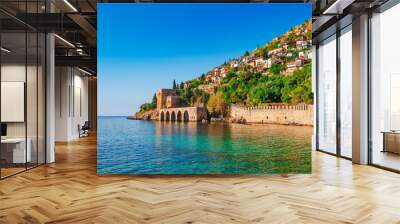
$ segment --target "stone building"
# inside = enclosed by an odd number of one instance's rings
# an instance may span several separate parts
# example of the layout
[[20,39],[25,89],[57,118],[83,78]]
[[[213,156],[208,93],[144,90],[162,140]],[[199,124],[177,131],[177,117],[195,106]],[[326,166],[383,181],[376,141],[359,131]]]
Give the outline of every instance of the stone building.
[[176,99],[172,99],[173,96],[179,96],[179,90],[173,89],[159,89],[156,94],[157,100],[157,110],[164,109],[162,108],[167,108],[167,99],[170,95],[170,108],[176,101]]
[[161,121],[167,121],[186,122],[190,121],[197,122],[204,120],[207,120],[207,109],[203,107],[192,106],[186,107],[182,102],[179,95],[179,90],[171,89],[159,89],[156,94],[157,100],[157,105],[158,119]]
[[166,99],[166,108],[173,108],[180,107],[181,105],[181,103],[180,96],[167,96]]
[[195,122],[199,122],[203,120],[207,120],[207,109],[202,107],[180,107],[178,108],[165,108],[160,110],[159,113],[159,120],[161,121],[174,122],[188,122],[190,121]]

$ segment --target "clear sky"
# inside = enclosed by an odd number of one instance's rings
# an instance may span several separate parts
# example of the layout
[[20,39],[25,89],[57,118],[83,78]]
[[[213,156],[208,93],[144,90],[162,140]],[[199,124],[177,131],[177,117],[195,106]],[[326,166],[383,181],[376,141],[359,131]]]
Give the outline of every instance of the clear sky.
[[246,50],[250,51],[264,44],[273,38],[285,32],[292,27],[311,18],[311,4],[268,4],[262,3],[240,4],[108,4],[98,4],[98,95],[99,115],[131,115],[138,110],[141,104],[150,101],[158,88],[171,88],[174,79],[179,83],[197,77],[228,60],[242,55]]

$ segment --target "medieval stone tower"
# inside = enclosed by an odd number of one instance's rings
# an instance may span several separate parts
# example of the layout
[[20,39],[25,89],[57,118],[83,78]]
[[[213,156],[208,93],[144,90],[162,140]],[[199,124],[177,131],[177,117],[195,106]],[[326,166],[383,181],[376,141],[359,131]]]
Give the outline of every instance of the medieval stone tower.
[[157,100],[157,110],[163,109],[164,108],[168,108],[179,107],[180,102],[179,101],[179,90],[171,89],[159,89],[156,94]]

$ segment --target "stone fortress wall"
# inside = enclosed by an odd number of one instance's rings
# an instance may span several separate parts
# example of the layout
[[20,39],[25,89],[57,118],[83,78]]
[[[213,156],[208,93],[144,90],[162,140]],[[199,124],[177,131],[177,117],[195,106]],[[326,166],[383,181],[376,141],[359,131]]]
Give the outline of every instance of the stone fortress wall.
[[231,106],[231,116],[234,121],[240,121],[246,123],[269,123],[274,124],[297,125],[302,125],[313,126],[314,116],[314,110],[313,105],[300,104],[302,105],[286,106],[288,105],[276,106],[268,106],[250,107],[246,107],[234,105]]

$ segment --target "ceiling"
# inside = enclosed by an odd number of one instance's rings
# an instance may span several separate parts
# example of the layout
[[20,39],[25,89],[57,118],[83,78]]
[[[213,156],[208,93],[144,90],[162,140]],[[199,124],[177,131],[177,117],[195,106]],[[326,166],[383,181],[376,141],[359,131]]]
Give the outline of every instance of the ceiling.
[[[96,75],[97,65],[97,0],[0,0],[0,21],[2,33],[2,46],[7,46],[7,48],[13,50],[2,59],[10,60],[17,59],[26,54],[28,59],[33,57],[37,49],[36,39],[33,40],[37,33],[51,32],[56,34],[55,39],[55,52],[56,56],[55,61],[56,65],[67,66],[78,66]],[[27,32],[27,47],[25,53],[25,32]],[[41,48],[43,44],[38,45]]]

